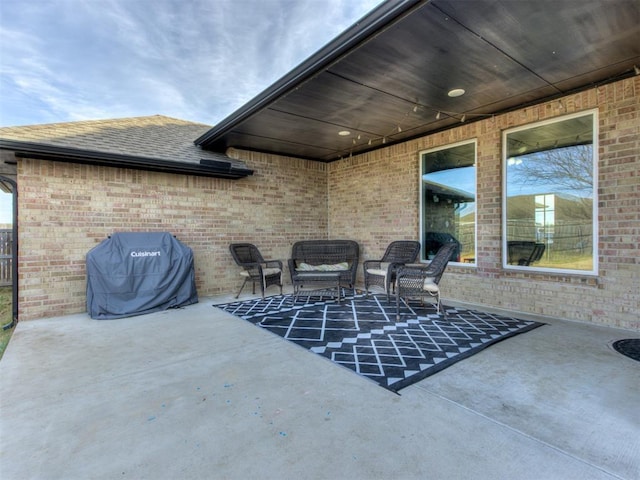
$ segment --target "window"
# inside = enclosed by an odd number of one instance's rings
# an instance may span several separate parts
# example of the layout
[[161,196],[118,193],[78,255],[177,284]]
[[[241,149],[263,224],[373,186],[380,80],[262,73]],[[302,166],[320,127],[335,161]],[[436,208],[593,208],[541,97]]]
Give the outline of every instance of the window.
[[506,131],[503,139],[504,159],[504,230],[503,261],[505,268],[520,268],[595,274],[597,270],[596,235],[595,169],[597,148],[596,141],[597,112],[591,111]]
[[422,259],[427,260],[433,257],[442,244],[448,242],[454,242],[458,245],[450,261],[466,264],[475,264],[476,252],[476,168],[476,141],[471,141],[432,150],[421,152],[421,217],[420,226],[422,246]]

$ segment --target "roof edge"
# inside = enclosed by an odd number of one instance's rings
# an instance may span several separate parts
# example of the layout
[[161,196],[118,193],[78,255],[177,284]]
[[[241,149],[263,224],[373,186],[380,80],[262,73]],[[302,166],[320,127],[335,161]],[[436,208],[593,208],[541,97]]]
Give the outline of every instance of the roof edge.
[[118,154],[48,145],[30,142],[0,139],[0,150],[12,150],[18,158],[30,158],[71,163],[75,163],[160,172],[220,178],[239,179],[253,174],[253,170],[234,166],[234,160],[228,157],[229,161],[221,161],[209,160],[198,164],[158,159],[122,154]]
[[310,57],[258,95],[195,140],[194,144],[205,148],[240,123],[248,118],[274,100],[289,91],[302,82],[312,77],[342,56],[357,45],[379,32],[383,28],[407,14],[415,8],[423,4],[429,3],[430,0],[389,0],[384,2]]

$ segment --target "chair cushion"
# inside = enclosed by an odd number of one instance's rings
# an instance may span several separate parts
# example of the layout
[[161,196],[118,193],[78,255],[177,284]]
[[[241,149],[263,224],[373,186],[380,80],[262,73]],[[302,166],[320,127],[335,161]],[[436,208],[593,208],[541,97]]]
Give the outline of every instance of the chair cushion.
[[439,291],[439,286],[435,283],[433,278],[429,277],[428,277],[424,279],[423,290],[424,290],[431,293],[438,293]]
[[268,276],[275,275],[281,273],[281,270],[278,268],[263,268],[263,276]]
[[367,273],[371,275],[380,276],[386,276],[387,272],[387,270],[385,269],[375,269],[369,268],[371,269],[367,269]]
[[[278,268],[264,268],[262,269],[263,273],[263,276],[269,276],[281,273],[281,270]],[[240,271],[240,275],[244,277],[249,277],[250,275],[248,274],[250,273],[245,270]]]
[[343,262],[336,264],[330,264],[312,265],[302,262],[297,266],[296,271],[327,271],[325,272],[348,270],[349,268],[348,262]]
[[390,262],[380,262],[379,264],[379,268],[367,268],[366,272],[373,275],[386,276]]

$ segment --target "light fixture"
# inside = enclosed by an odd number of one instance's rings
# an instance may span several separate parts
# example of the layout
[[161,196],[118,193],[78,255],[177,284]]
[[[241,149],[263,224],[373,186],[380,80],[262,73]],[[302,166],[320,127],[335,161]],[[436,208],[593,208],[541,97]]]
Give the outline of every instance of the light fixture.
[[402,132],[402,129],[399,124],[397,127],[397,132],[400,133]]
[[441,116],[441,112],[439,111],[438,110],[436,117],[435,116],[436,120],[440,120]]
[[635,75],[640,75],[640,67],[639,67],[636,65],[634,65],[634,71]]
[[339,131],[338,134],[340,136],[348,136],[352,133],[350,131],[346,130],[341,130],[343,131]]
[[460,123],[465,122],[466,118],[466,115],[463,114],[460,121],[462,122]]
[[[413,108],[413,112],[416,113],[417,113],[418,109],[418,105],[415,105]],[[635,68],[637,68],[636,66]]]
[[460,88],[456,88],[454,89],[453,89],[448,92],[448,96],[453,98],[461,96],[465,94],[465,90]]
[[386,137],[383,137],[382,142],[384,144],[386,144]]
[[372,140],[370,138],[368,141],[368,145],[371,145],[372,144]]

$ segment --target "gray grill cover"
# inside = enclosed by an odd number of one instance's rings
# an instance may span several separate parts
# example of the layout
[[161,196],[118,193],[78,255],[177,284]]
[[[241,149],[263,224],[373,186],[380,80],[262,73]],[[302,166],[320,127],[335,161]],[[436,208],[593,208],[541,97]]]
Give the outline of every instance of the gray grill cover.
[[86,257],[87,279],[87,310],[93,319],[112,319],[143,314],[191,304],[198,303],[192,250],[167,232],[129,232],[114,234],[89,251]]

